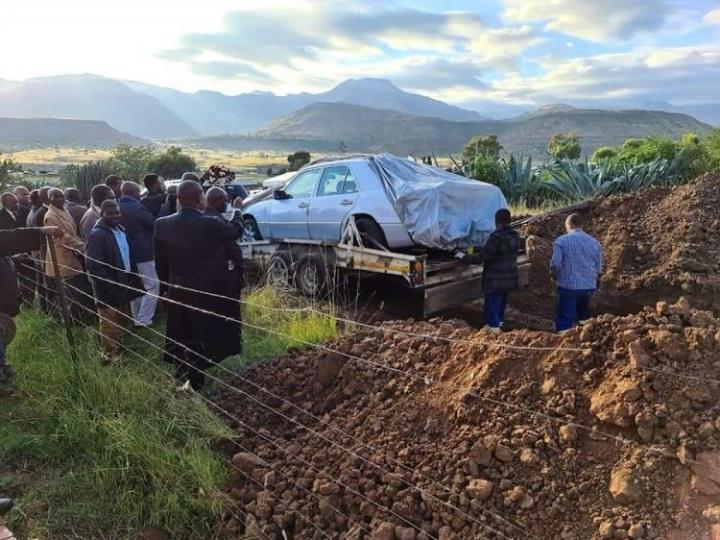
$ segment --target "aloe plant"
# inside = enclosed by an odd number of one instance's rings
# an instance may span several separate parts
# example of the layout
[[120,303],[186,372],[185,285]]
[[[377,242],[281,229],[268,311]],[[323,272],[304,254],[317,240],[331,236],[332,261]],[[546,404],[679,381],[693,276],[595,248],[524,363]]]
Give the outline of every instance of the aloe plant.
[[532,203],[537,196],[539,191],[540,184],[537,173],[532,167],[532,157],[525,158],[521,155],[516,159],[512,154],[507,161],[503,159],[499,162],[500,166],[500,172],[498,182],[498,186],[503,192],[507,200],[512,203],[517,203],[523,201],[527,203]]

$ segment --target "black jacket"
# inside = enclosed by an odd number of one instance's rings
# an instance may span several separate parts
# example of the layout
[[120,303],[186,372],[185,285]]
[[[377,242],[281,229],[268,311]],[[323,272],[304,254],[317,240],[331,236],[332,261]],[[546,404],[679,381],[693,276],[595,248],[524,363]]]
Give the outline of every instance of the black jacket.
[[[227,242],[224,247],[227,260],[231,262],[235,270],[239,274],[239,278],[241,281],[244,271],[244,266],[242,250],[238,244],[236,239],[232,241]],[[220,219],[226,221],[222,214],[214,209],[209,208],[205,210],[204,215]],[[242,218],[242,213],[238,210],[235,211],[234,218],[241,220]]]
[[160,217],[161,208],[166,198],[165,194],[161,193],[152,193],[144,196],[141,201],[142,205],[150,211],[155,218]]
[[4,313],[13,317],[19,312],[20,300],[17,278],[13,264],[10,260],[10,256],[39,249],[43,238],[42,233],[36,229],[15,229],[13,230],[0,230],[0,312]]
[[517,258],[520,247],[520,237],[517,231],[509,226],[502,226],[492,233],[482,250],[481,254],[484,264],[482,281],[483,291],[487,292],[504,293],[517,289],[519,284],[519,278],[517,262]]
[[[127,286],[144,290],[140,277],[125,271],[121,253],[111,228],[99,219],[89,235],[86,247],[86,269],[89,274],[94,296],[97,304],[115,307],[121,307],[138,297],[143,294],[125,287]],[[131,262],[131,272],[137,272],[136,267]],[[120,284],[115,286],[106,279]],[[104,279],[94,279],[95,276]]]
[[21,223],[21,217],[18,212],[14,217],[8,210],[4,208],[0,208],[0,230],[11,230],[16,228],[25,227]]
[[147,262],[153,260],[153,237],[155,218],[149,210],[142,204],[134,198],[126,196],[122,196],[119,203],[121,214],[121,223],[125,229],[130,247],[131,257],[133,264]]

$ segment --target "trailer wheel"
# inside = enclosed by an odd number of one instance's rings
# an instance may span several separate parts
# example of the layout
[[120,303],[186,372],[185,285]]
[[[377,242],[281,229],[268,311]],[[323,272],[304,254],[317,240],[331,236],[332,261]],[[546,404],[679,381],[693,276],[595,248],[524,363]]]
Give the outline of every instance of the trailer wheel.
[[262,240],[262,236],[259,229],[258,225],[255,219],[251,216],[244,217],[243,226],[243,236],[242,240],[245,241]]
[[320,255],[316,253],[311,253],[303,256],[298,262],[295,274],[295,284],[299,291],[304,295],[310,297],[316,297],[320,296],[329,288],[327,283],[328,275],[325,263]]
[[292,265],[289,255],[285,253],[275,253],[270,259],[267,267],[266,276],[267,283],[273,288],[284,289],[289,287],[292,281]]
[[[381,228],[373,219],[365,217],[360,217],[356,219],[356,226],[363,239],[365,246],[370,249],[378,249],[378,245],[374,244],[376,243],[381,246],[388,247],[384,233]],[[369,241],[365,242],[364,237],[370,237],[375,243]]]

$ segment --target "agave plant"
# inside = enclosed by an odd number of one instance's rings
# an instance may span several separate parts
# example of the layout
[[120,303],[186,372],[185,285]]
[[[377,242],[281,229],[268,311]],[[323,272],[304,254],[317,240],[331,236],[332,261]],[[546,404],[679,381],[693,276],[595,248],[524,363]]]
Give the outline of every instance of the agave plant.
[[532,157],[525,158],[521,155],[516,159],[512,154],[507,161],[503,159],[499,161],[500,168],[500,172],[497,184],[503,192],[507,200],[512,203],[522,202],[532,203],[538,194],[540,182],[537,173],[532,167]]
[[611,194],[619,190],[619,183],[612,171],[588,162],[587,157],[584,162],[568,160],[556,160],[546,168],[549,177],[543,182],[543,187],[563,200],[570,201],[577,201]]

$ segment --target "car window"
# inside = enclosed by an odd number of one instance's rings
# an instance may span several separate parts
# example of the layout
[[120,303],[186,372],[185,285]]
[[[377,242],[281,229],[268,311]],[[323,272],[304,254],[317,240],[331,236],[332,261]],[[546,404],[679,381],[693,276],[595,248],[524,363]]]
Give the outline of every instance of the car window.
[[343,193],[343,186],[346,176],[350,172],[346,166],[333,166],[325,168],[319,185],[317,193],[318,196],[332,195],[338,195]]
[[303,198],[310,197],[314,190],[321,172],[321,169],[314,169],[298,175],[284,190],[288,195],[290,195],[295,198]]
[[348,169],[343,185],[342,194],[349,194],[356,193],[359,191],[357,182],[356,182],[355,178],[350,170]]

